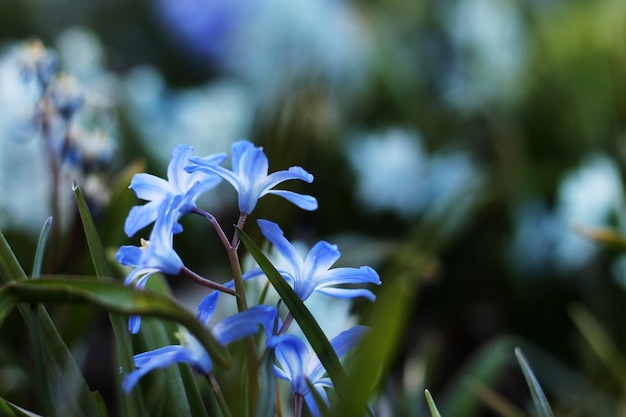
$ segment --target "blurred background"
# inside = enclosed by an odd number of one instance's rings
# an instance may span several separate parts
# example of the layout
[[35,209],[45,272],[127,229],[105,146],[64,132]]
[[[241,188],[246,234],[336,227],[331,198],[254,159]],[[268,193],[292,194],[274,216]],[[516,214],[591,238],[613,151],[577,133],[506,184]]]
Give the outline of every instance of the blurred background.
[[[422,389],[430,388],[443,416],[499,416],[496,398],[527,412],[531,398],[513,354],[513,345],[523,347],[558,416],[624,416],[626,380],[626,257],[580,236],[580,228],[609,227],[625,231],[623,181],[626,158],[626,3],[621,0],[438,0],[301,0],[241,1],[180,0],[2,0],[0,6],[0,226],[25,267],[31,264],[40,227],[53,212],[54,199],[46,149],[30,119],[38,94],[20,75],[19,59],[27,41],[37,38],[57,54],[60,71],[71,74],[85,92],[85,108],[74,122],[79,130],[99,132],[98,139],[82,150],[93,157],[61,178],[61,237],[47,273],[91,273],[72,210],[71,180],[81,181],[108,249],[131,242],[122,232],[128,209],[139,202],[127,187],[132,173],[140,170],[164,176],[173,146],[183,142],[194,147],[198,156],[229,151],[231,143],[244,137],[264,146],[272,171],[298,164],[315,175],[313,186],[293,185],[319,198],[320,210],[306,214],[278,200],[263,200],[254,215],[281,221],[289,235],[310,244],[324,238],[340,246],[343,265],[376,267],[384,283],[402,279],[418,281],[403,333],[378,399],[378,415],[424,416]],[[8,322],[0,342],[0,395],[18,402],[28,385],[27,377],[10,361],[26,361]],[[206,238],[206,225],[189,220],[177,248],[191,269],[223,268],[206,264],[220,243]],[[228,225],[236,220],[236,198],[229,187],[221,187],[201,204]],[[90,331],[86,342],[65,316],[66,335],[87,363],[106,331]],[[106,395],[106,370],[86,364],[87,378]],[[358,304],[353,311],[365,314],[369,306]],[[186,291],[172,280],[175,291]],[[199,250],[198,239],[208,240]]]

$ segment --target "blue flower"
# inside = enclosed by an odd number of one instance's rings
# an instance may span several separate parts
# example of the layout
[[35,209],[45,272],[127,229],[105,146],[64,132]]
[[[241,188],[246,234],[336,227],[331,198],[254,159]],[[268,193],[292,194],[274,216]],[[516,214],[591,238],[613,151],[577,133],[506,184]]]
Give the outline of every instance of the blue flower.
[[199,171],[217,174],[230,183],[238,193],[239,211],[247,215],[252,212],[260,198],[267,194],[274,194],[284,198],[305,210],[317,210],[317,201],[314,197],[284,190],[273,190],[276,185],[288,180],[301,180],[311,184],[313,176],[301,167],[291,167],[287,170],[279,171],[268,175],[269,166],[267,157],[261,147],[256,147],[249,141],[243,140],[232,144],[232,170],[227,169],[206,158],[190,158],[190,162],[194,164],[186,168],[189,173]]
[[[318,394],[328,403],[328,398],[324,387],[333,387],[330,378],[324,376],[326,372],[318,357],[309,350],[301,339],[292,335],[272,338],[268,343],[275,346],[276,359],[278,363],[274,368],[276,375],[281,378],[290,381],[293,394],[303,396],[313,416],[321,415],[314,397],[310,391],[307,382],[311,384]],[[340,359],[347,353],[360,341],[369,329],[364,326],[355,326],[341,333],[331,340],[331,345]]]
[[[303,259],[293,246],[284,236],[283,232],[276,223],[259,218],[258,223],[264,236],[274,245],[286,262],[284,268],[277,268],[283,277],[293,286],[294,290],[303,302],[315,291],[339,298],[347,298],[364,297],[372,301],[376,298],[370,289],[347,287],[343,285],[366,284],[381,284],[380,277],[371,267],[365,266],[358,268],[348,267],[329,269],[341,257],[336,245],[323,241],[318,242]],[[260,268],[256,268],[243,275],[245,280],[256,278],[265,275]]]
[[[208,354],[196,338],[182,327],[177,334],[181,345],[172,345],[139,354],[134,357],[135,370],[126,375],[123,382],[123,388],[127,393],[132,389],[139,379],[154,369],[162,368],[179,363],[187,363],[200,373],[207,375],[212,369],[212,363]],[[260,326],[266,327],[272,325],[276,315],[275,307],[267,305],[257,305],[245,311],[226,318],[211,328],[207,328],[219,343],[224,345],[239,339],[254,335],[258,332]],[[209,295],[200,305],[198,309],[198,317],[205,327],[213,314],[218,294],[216,292]]]
[[[140,289],[144,288],[148,279],[152,273],[161,272],[168,274],[178,274],[184,266],[182,261],[173,248],[173,227],[178,215],[175,208],[182,197],[178,196],[164,199],[158,209],[156,221],[148,241],[142,240],[141,247],[129,245],[120,247],[116,255],[116,259],[120,264],[136,268],[125,278],[125,285],[133,285]],[[130,332],[135,333],[139,332],[140,316],[132,316],[129,322]]]
[[[177,214],[173,228],[174,233],[182,232],[182,227],[177,221],[180,216],[191,211],[195,206],[196,199],[206,191],[215,187],[222,180],[219,176],[207,171],[201,171],[190,173],[185,170],[193,151],[192,147],[185,145],[179,145],[172,151],[172,159],[168,167],[167,180],[145,173],[136,174],[133,178],[129,188],[134,190],[138,198],[150,201],[142,206],[136,206],[131,209],[125,224],[125,233],[130,237],[144,227],[156,220],[160,207],[166,203],[171,203],[170,196],[182,196],[176,208]],[[207,163],[220,164],[228,157],[224,154],[216,154],[203,158]]]

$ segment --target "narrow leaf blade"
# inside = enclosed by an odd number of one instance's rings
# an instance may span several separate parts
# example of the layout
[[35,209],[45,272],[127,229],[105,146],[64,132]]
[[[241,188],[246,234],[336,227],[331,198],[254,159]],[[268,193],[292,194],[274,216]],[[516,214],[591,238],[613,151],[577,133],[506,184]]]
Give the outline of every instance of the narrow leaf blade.
[[535,407],[539,417],[555,417],[542,389],[531,368],[522,352],[520,348],[515,348],[515,354],[521,368],[532,396]]
[[[103,281],[109,281],[110,273],[105,254],[94,223],[85,199],[78,185],[74,181],[73,188],[79,213],[87,241],[89,250],[98,280]],[[109,312],[109,316],[115,337],[117,356],[124,373],[134,369],[132,343],[127,328],[126,322],[120,315]],[[133,390],[129,395],[121,394],[121,388],[118,389],[120,400],[120,406],[125,415],[129,416],[146,414],[145,408],[140,389]],[[118,381],[118,387],[121,387]]]
[[230,366],[230,356],[226,349],[216,341],[209,331],[193,315],[170,298],[148,290],[141,291],[113,282],[97,282],[88,278],[64,277],[57,277],[53,278],[43,277],[39,280],[27,281],[13,281],[0,289],[0,305],[4,306],[19,302],[36,303],[48,302],[53,303],[87,303],[104,308],[110,311],[127,315],[140,315],[173,320],[184,326],[194,335],[207,351],[215,363],[225,366]]
[[[346,378],[345,372],[337,356],[328,339],[321,329],[319,325],[310,312],[294,291],[267,258],[262,251],[247,234],[237,227],[237,232],[241,240],[274,287],[289,310],[297,322],[337,389],[340,390],[346,385],[342,383]],[[342,397],[340,391],[338,396]]]

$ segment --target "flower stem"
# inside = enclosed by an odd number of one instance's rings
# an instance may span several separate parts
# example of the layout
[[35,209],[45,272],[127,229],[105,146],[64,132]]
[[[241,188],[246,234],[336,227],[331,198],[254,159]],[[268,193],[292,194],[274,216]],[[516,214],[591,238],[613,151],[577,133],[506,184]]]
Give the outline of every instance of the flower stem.
[[239,294],[234,290],[225,286],[215,282],[207,279],[199,275],[193,271],[184,266],[183,266],[179,272],[182,275],[186,277],[203,286],[207,287],[227,293],[238,297]]
[[206,373],[206,377],[214,394],[223,413],[225,417],[232,417],[232,415],[224,397],[218,382],[212,372]]
[[292,322],[294,318],[290,311],[285,318],[282,326],[278,333],[279,337],[280,336],[284,335]]
[[294,417],[301,417],[302,413],[303,400],[304,398],[302,394],[294,394]]

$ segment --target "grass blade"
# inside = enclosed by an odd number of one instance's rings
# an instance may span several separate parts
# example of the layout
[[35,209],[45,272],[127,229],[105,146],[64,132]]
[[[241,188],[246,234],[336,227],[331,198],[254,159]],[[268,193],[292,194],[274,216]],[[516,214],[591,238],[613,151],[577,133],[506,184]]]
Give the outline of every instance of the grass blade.
[[[80,216],[87,241],[89,250],[98,280],[103,281],[108,281],[111,275],[104,251],[91,215],[85,199],[78,185],[74,181],[73,188]],[[124,372],[128,372],[134,368],[132,343],[127,327],[126,321],[122,316],[109,312],[109,317],[113,330],[116,343],[116,348],[119,364]],[[118,383],[118,395],[121,407],[124,415],[131,417],[135,415],[145,415],[146,413],[140,387],[126,395],[121,392],[121,384]]]
[[49,217],[45,222],[40,234],[35,256],[33,267],[32,277],[35,278],[41,274],[41,270],[45,248],[48,240],[53,221],[52,217]]
[[441,415],[438,410],[434,401],[428,389],[426,389],[424,393],[429,409],[430,412],[432,417],[441,417]]
[[[39,306],[39,318],[43,343],[46,347],[45,352],[47,363],[54,380],[65,390],[65,397],[71,409],[75,409],[79,415],[102,416],[101,409],[93,398],[90,390],[82,375],[78,366],[47,312],[43,306]],[[0,283],[6,284],[19,279],[25,279],[27,276],[14,254],[4,236],[0,230]],[[27,327],[30,327],[30,308],[19,304],[18,309]],[[13,306],[12,300],[0,300],[0,316],[4,317]],[[71,389],[61,382],[64,378],[64,370],[77,381],[76,390]]]
[[535,407],[539,417],[554,417],[554,415],[540,385],[521,350],[522,349],[516,348],[514,352],[519,363],[531,393]]

